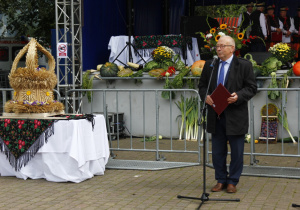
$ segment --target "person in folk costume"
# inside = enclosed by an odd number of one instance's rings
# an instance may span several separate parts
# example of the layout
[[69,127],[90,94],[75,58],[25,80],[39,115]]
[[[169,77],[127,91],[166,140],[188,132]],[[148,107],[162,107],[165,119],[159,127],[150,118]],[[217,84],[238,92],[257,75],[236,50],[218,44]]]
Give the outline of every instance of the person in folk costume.
[[297,51],[296,57],[297,57],[299,61],[300,59],[300,45],[299,47],[300,43],[300,6],[298,6],[297,10],[297,14],[294,18],[294,25],[295,27],[293,37],[292,43],[293,42],[295,46],[295,50]]
[[300,6],[298,6],[297,10],[297,14],[294,18],[294,27],[295,25],[294,33],[298,35],[300,35]]
[[285,43],[290,43],[291,41],[291,35],[295,28],[293,19],[291,17],[287,16],[288,7],[284,6],[280,8],[280,10],[279,21],[281,22],[283,26],[282,31],[283,33],[282,38],[282,42]]
[[275,32],[279,33],[283,30],[280,29],[283,27],[281,22],[279,22],[278,17],[277,18],[274,14],[275,5],[271,5],[267,7],[266,21],[267,25],[267,42],[271,42],[271,32]]
[[262,41],[267,39],[267,35],[266,22],[264,13],[265,3],[257,3],[256,6],[257,10],[253,12],[250,16],[252,23],[251,29],[250,36],[257,36],[261,38],[262,39],[257,38],[252,40],[251,43],[251,51],[254,52],[262,52],[266,51],[265,43]]
[[252,1],[249,5],[248,3],[246,7],[247,9],[248,10],[244,12],[239,15],[239,17],[237,27],[241,28],[240,29],[239,32],[241,32],[246,29],[245,38],[246,40],[247,38],[248,40],[251,29],[251,21],[250,16],[253,10],[254,5]]

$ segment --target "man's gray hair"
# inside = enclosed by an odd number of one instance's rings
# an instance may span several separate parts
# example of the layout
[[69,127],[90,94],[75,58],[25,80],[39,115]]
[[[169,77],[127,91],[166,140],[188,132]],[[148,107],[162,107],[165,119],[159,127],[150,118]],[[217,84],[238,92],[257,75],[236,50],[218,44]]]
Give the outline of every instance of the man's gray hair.
[[233,38],[230,36],[226,35],[224,36],[219,37],[222,38],[226,38],[229,43],[227,43],[231,45],[234,46],[235,49],[235,42]]

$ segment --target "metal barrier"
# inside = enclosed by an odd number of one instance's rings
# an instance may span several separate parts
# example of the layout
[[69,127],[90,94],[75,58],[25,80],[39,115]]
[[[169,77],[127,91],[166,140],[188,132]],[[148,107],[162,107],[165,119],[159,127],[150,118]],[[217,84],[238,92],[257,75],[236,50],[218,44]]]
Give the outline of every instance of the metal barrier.
[[[91,103],[82,103],[88,105],[83,107],[84,113],[101,113],[105,115],[107,125],[110,144],[111,156],[115,158],[115,152],[119,153],[127,151],[142,152],[142,156],[150,158],[145,152],[155,154],[154,160],[163,167],[162,164],[166,163],[175,167],[186,165],[199,165],[200,161],[200,145],[201,127],[198,131],[198,138],[194,141],[189,141],[185,138],[180,141],[174,141],[174,136],[178,136],[179,130],[176,125],[176,118],[183,114],[183,127],[187,131],[187,123],[185,118],[187,111],[181,113],[174,102],[178,102],[178,100],[185,100],[192,97],[197,101],[197,119],[199,119],[200,113],[200,98],[198,92],[193,89],[184,89],[176,90],[177,96],[183,96],[176,99],[163,99],[160,94],[164,93],[172,97],[172,89],[105,89],[77,89],[67,91],[65,96],[71,96],[73,92],[81,92],[92,91],[93,95]],[[165,161],[156,161],[166,159],[165,153],[168,153],[168,160],[180,153],[190,154],[194,154],[193,158],[185,161],[181,160],[167,162]],[[141,158],[135,158],[135,162],[127,163],[130,165],[136,165]],[[129,139],[120,139],[124,132]],[[150,167],[158,168],[152,162]],[[159,139],[161,134],[164,139]],[[124,166],[124,161],[119,164]],[[126,122],[121,122],[126,118]],[[122,158],[120,154],[117,158]],[[120,128],[124,125],[124,129]],[[193,147],[189,146],[193,143]],[[147,141],[150,137],[151,140]]]
[[[93,92],[92,102],[88,103],[86,97],[82,99],[83,109],[83,113],[100,113],[105,115],[108,130],[111,154],[112,159],[116,156],[116,152],[122,154],[122,152],[133,152],[131,163],[121,162],[116,163],[110,160],[108,167],[117,168],[150,169],[145,166],[145,157],[150,158],[144,153],[151,154],[155,153],[154,162],[148,161],[150,168],[162,169],[166,167],[157,167],[154,163],[164,163],[169,164],[166,160],[165,154],[168,153],[168,160],[180,153],[185,155],[181,156],[173,161],[174,165],[168,166],[166,168],[194,165],[199,165],[201,161],[201,149],[202,145],[200,139],[202,131],[201,126],[198,132],[197,141],[177,140],[179,128],[177,128],[178,118],[181,114],[174,102],[178,102],[179,97],[173,100],[171,99],[166,100],[161,97],[162,92],[167,92],[169,96],[172,96],[172,89],[78,89],[66,91],[65,97],[61,98],[59,93],[55,90],[59,101],[64,101],[68,111],[68,104],[65,99],[72,95],[72,93],[77,92],[81,93],[89,91]],[[295,164],[300,156],[300,143],[297,139],[298,144],[288,143],[284,143],[284,138],[289,136],[282,122],[278,124],[278,142],[271,144],[268,139],[264,144],[255,144],[254,139],[260,135],[261,118],[260,114],[260,110],[263,105],[270,103],[275,103],[280,108],[281,116],[286,110],[290,132],[299,139],[300,123],[300,112],[299,108],[300,100],[300,88],[297,87],[293,88],[258,88],[259,93],[254,98],[249,101],[250,124],[249,131],[253,140],[248,144],[246,142],[247,149],[244,154],[250,160],[244,161],[249,167],[242,173],[250,176],[255,169],[255,175],[263,176],[257,169],[265,171],[266,176],[300,178],[299,165]],[[197,91],[192,89],[176,89],[177,96],[182,95],[184,99],[195,97],[197,101],[198,119],[200,116],[200,99]],[[2,105],[11,97],[14,89],[2,88],[0,90],[2,94]],[[267,96],[268,91],[279,91],[282,97],[276,100],[269,100]],[[209,137],[207,139],[207,165],[211,165],[210,156],[211,154]],[[275,175],[269,175],[270,171],[277,168],[284,169],[281,174],[275,171]],[[186,111],[183,114],[183,128],[187,129],[186,116]],[[289,158],[290,161],[280,165],[284,158]],[[181,158],[187,155],[192,155],[194,159]],[[150,142],[146,140],[151,136],[156,136]],[[137,157],[135,156],[139,151],[144,155]],[[287,171],[295,175],[286,175]],[[269,158],[269,162],[264,163],[266,158]],[[267,136],[269,137],[269,130],[267,126]],[[164,140],[158,137],[163,134]],[[267,113],[266,120],[270,119]],[[280,158],[280,160],[274,161],[275,158]],[[127,139],[121,139],[122,135]],[[118,159],[122,156],[118,154]]]

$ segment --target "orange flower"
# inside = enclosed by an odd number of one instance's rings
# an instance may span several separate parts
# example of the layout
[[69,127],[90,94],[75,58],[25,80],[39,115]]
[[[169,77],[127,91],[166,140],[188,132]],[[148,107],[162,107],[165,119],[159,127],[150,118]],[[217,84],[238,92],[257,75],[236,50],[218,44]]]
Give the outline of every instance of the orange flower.
[[210,49],[210,46],[206,45],[204,45],[205,48]]
[[221,24],[220,26],[220,30],[221,28],[222,30],[227,28],[227,25],[225,24]]
[[215,28],[211,28],[210,31],[211,34],[213,34],[217,31],[216,30]]
[[239,38],[237,39],[241,39],[239,40],[243,39],[244,35],[243,33],[238,33],[237,37]]
[[215,38],[215,40],[217,43],[220,37],[220,35],[217,35]]

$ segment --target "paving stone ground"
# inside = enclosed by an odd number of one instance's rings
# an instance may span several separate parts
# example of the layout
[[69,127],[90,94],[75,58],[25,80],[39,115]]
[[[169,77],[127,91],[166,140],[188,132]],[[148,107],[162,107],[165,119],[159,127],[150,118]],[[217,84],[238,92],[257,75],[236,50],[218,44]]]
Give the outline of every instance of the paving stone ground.
[[[85,209],[89,210],[96,209],[175,209],[196,209],[200,204],[201,200],[185,199],[178,199],[177,195],[189,196],[193,197],[200,198],[203,193],[203,165],[155,171],[129,170],[118,170],[106,169],[104,176],[96,176],[90,179],[80,183],[59,183],[49,182],[43,179],[33,180],[24,180],[13,177],[0,177],[0,194],[1,198],[0,209]],[[240,199],[240,202],[230,201],[216,201],[210,200],[203,203],[200,209],[247,209],[251,210],[266,209],[276,209],[280,210],[291,209],[300,209],[292,207],[292,203],[300,204],[300,179],[275,178],[248,176],[242,176],[236,194],[229,194],[224,191],[216,193],[210,192],[210,188],[216,183],[214,179],[214,169],[206,166],[206,193],[209,193],[209,199]],[[279,158],[259,157],[261,165],[270,165],[275,164],[283,166],[295,167],[299,167],[300,158]],[[154,160],[155,154],[147,153],[126,152],[116,151],[117,158],[122,159],[150,159]],[[198,158],[194,155],[176,154],[166,154],[167,160],[182,160]],[[281,151],[281,144],[270,145],[269,151]],[[290,147],[295,149],[293,145],[286,145],[290,150]],[[265,145],[261,145],[261,150],[264,150]],[[246,157],[245,163],[249,162]],[[193,148],[196,146],[189,145]],[[125,141],[120,144],[126,143]]]

